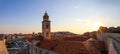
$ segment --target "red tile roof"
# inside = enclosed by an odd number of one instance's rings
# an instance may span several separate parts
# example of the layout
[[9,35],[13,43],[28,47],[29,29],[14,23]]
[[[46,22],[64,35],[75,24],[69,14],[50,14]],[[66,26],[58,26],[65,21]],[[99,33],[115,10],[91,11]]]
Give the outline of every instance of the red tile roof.
[[64,42],[60,43],[57,47],[55,47],[54,51],[57,52],[61,53],[62,54],[89,54],[89,53],[85,46],[81,43],[69,42]]
[[30,41],[34,38],[31,36],[26,36],[25,38]]
[[85,36],[79,36],[81,37],[75,36],[77,37],[65,37],[65,39],[63,40],[68,41],[81,41],[82,42],[87,40],[91,37]]
[[105,51],[106,50],[105,47],[105,43],[102,41],[97,41],[94,45],[97,49],[101,51]]
[[88,51],[82,43],[78,43],[65,41],[51,40],[45,39],[41,41],[40,44],[40,48],[41,48],[54,51],[55,52],[57,52],[63,54],[89,54],[89,52]]
[[92,48],[93,46],[94,50],[91,51],[95,51],[95,49],[101,51],[106,51],[104,42],[103,41],[99,41],[92,38],[91,38],[83,43],[86,44],[84,45],[88,44],[88,46]]
[[43,48],[48,50],[52,50],[59,42],[58,40],[53,40],[45,39],[41,41],[40,44],[40,48]]

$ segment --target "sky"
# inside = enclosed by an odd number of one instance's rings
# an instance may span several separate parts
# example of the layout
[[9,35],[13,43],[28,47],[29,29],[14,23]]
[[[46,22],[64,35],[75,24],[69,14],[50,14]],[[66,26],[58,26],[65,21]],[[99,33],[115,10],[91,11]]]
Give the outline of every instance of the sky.
[[51,30],[52,32],[63,31],[69,31],[74,33],[81,34],[85,32],[88,32],[96,30],[95,28],[101,25],[101,26],[105,26],[109,27],[114,26],[119,26],[120,24],[120,0],[0,0],[0,33],[24,33],[41,32],[42,30],[42,23],[41,23],[43,19],[43,14],[44,16],[45,11],[47,11],[51,21]]

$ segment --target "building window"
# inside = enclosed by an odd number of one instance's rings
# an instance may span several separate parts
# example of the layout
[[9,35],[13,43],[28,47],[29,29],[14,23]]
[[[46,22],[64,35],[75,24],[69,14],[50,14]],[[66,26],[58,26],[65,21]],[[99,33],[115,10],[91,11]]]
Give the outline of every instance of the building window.
[[46,25],[46,28],[49,28],[49,25]]

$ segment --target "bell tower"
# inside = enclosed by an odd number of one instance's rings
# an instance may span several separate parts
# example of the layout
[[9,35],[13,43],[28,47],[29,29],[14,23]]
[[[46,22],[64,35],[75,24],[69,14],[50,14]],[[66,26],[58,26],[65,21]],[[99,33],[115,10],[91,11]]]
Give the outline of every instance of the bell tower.
[[42,35],[45,37],[43,38],[50,39],[51,38],[50,31],[50,22],[49,17],[46,11],[45,12],[45,13],[43,17],[42,26]]

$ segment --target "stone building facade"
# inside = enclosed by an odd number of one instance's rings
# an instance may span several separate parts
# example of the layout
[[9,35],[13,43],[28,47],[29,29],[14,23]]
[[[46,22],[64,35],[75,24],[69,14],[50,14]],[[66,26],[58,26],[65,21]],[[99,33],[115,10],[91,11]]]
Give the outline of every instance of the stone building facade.
[[51,38],[50,35],[51,37],[50,32],[50,22],[49,17],[46,11],[43,17],[42,26],[42,36],[43,34],[44,38],[49,39]]

